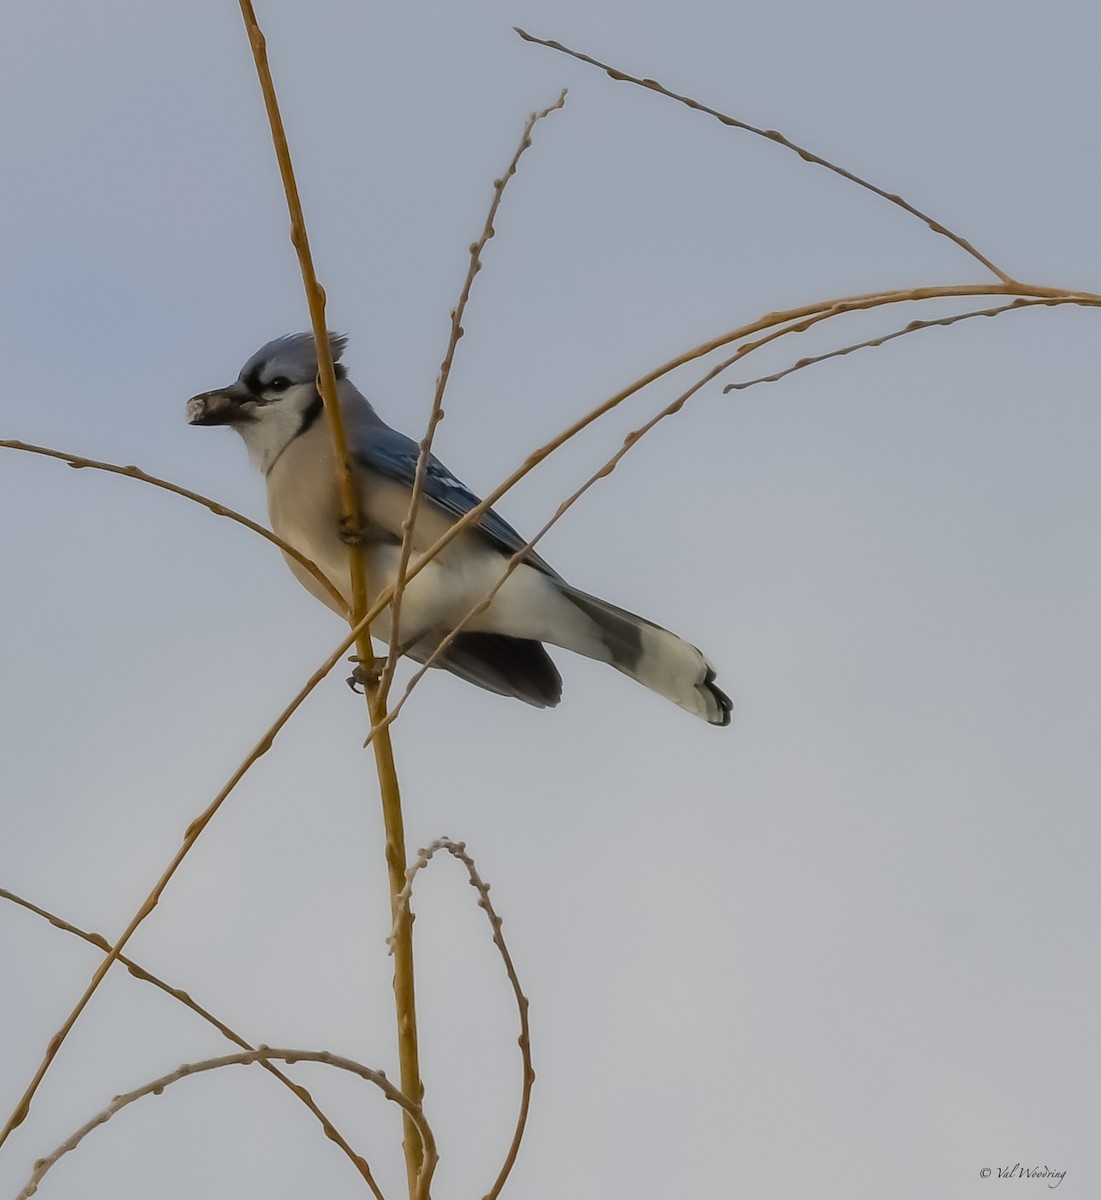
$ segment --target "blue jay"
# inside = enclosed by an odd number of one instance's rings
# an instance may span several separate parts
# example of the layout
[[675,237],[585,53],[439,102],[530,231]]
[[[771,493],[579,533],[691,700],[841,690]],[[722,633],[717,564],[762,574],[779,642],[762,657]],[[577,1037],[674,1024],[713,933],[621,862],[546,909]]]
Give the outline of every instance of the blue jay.
[[[698,649],[657,625],[569,586],[536,552],[530,550],[487,608],[474,618],[434,664],[481,688],[540,707],[556,706],[561,696],[561,677],[542,643],[546,642],[606,663],[713,725],[729,725],[732,702],[714,683],[715,671]],[[189,399],[186,413],[192,425],[230,425],[242,436],[252,462],[265,477],[272,530],[320,568],[343,595],[350,592],[348,534],[343,530],[334,454],[316,381],[317,363],[314,336],[304,332],[272,340],[248,360],[234,384]],[[329,334],[350,455],[358,480],[370,601],[396,577],[402,534],[418,457],[418,445],[385,423],[350,381],[340,361],[347,338]],[[525,539],[490,509],[409,582],[402,604],[400,625],[401,651],[424,662],[442,639],[500,579],[508,559],[525,545]],[[433,456],[429,463],[413,541],[414,556],[424,551],[479,500]],[[287,558],[292,573],[316,597],[335,609],[333,598],[297,561]],[[386,609],[372,625],[372,634],[389,639],[389,613]]]

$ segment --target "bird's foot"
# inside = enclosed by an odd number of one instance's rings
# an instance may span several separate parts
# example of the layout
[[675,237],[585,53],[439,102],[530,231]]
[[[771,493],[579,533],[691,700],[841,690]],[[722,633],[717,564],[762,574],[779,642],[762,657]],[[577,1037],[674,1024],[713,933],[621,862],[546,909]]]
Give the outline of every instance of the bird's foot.
[[356,664],[351,674],[346,681],[349,687],[359,695],[359,687],[377,687],[381,679],[384,664],[384,660],[377,660],[370,666],[366,665],[359,656],[350,656],[348,661]]

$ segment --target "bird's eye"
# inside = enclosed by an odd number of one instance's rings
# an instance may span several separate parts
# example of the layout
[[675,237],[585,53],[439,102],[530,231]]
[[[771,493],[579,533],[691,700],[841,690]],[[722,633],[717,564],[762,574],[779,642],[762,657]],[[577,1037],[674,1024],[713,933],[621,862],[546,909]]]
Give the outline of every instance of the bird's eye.
[[287,378],[279,375],[267,383],[265,390],[279,393],[284,392],[291,386],[291,381]]

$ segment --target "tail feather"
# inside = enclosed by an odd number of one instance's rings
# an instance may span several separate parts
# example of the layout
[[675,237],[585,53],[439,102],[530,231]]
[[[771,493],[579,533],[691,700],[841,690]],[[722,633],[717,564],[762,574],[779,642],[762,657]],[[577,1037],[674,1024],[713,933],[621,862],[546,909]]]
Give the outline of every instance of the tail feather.
[[[561,676],[543,645],[537,641],[490,633],[469,631],[459,634],[434,665],[447,670],[468,682],[500,695],[518,698],[538,708],[555,707],[560,701],[562,689]],[[435,648],[435,644],[425,639],[407,653],[417,661],[425,661]]]
[[669,631],[637,615],[564,585],[562,593],[595,624],[609,663],[633,679],[714,725],[725,726],[730,724],[733,702],[715,683],[715,670],[698,649]]

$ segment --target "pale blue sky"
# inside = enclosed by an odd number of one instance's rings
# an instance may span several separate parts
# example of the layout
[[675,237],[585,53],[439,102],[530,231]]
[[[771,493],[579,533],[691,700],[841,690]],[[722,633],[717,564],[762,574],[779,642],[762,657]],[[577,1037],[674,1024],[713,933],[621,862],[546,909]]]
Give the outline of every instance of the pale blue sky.
[[[1016,1162],[1067,1171],[1060,1196],[1097,1194],[1098,835],[1101,560],[1097,550],[1096,312],[1060,308],[935,330],[729,397],[715,383],[637,448],[544,542],[545,555],[570,581],[669,626],[705,649],[737,706],[731,730],[711,730],[607,669],[561,653],[564,703],[544,714],[433,675],[395,731],[411,847],[444,833],[466,840],[493,888],[532,1007],[537,1084],[529,1134],[507,1195],[536,1200],[721,1196],[992,1200],[1010,1185],[979,1173]],[[333,326],[350,334],[349,372],[394,425],[420,432],[471,243],[527,114],[569,89],[510,186],[469,311],[437,449],[452,470],[483,492],[568,421],[674,354],[771,310],[866,290],[984,280],[979,264],[899,211],[777,148],[515,38],[518,23],[789,136],[910,199],[1030,282],[1101,291],[1095,81],[1101,14],[1087,3],[776,3],[383,5],[259,3]],[[184,424],[186,397],[229,380],[260,343],[308,324],[259,93],[234,3],[48,5],[16,0],[0,16],[1,310],[5,352],[0,434],[146,468],[264,519],[263,488],[234,436]],[[112,478],[2,451],[4,785],[0,883],[108,937],[121,929],[175,850],[183,830],[342,632],[338,622],[296,585],[272,548],[185,502]],[[219,815],[134,943],[134,955],[258,1040],[342,1051],[394,1073],[381,835],[361,708],[336,677],[325,684]],[[42,1185],[52,1197],[365,1195],[351,1167],[270,1079],[242,1070],[187,1082],[99,1130]],[[428,1111],[442,1148],[438,1197],[481,1195],[511,1132],[518,1068],[507,986],[461,872],[441,862],[422,882],[416,932]],[[17,1193],[34,1162],[118,1092],[223,1046],[193,1015],[120,972],[95,1000],[0,1159],[0,1194]],[[94,953],[10,905],[0,908],[0,1109],[9,1110],[97,962]],[[534,530],[623,437],[676,394],[676,381],[641,396],[526,480],[500,507],[520,530]],[[301,1073],[395,1197],[402,1177],[395,1119],[362,1083]],[[948,308],[851,320],[746,366],[742,378]]]

